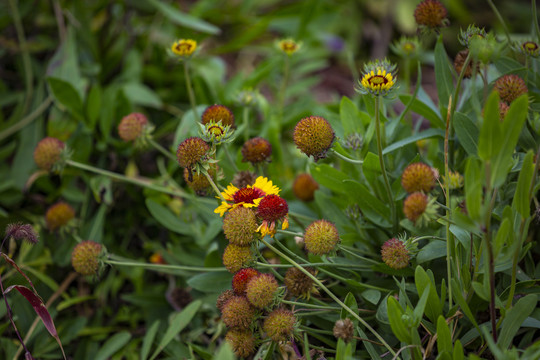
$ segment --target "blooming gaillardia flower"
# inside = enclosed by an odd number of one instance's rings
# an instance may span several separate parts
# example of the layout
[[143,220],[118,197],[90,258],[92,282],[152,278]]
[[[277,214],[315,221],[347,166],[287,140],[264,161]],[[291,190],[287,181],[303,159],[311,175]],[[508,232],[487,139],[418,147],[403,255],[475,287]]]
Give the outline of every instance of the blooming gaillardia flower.
[[278,284],[275,278],[272,274],[261,274],[250,279],[246,286],[246,296],[250,303],[257,308],[261,309],[272,304],[276,292],[278,288]]
[[224,265],[230,273],[235,273],[243,267],[248,264],[253,260],[253,256],[250,246],[239,246],[232,244],[230,244],[225,248],[222,260]]
[[335,133],[328,121],[322,117],[318,116],[309,116],[299,121],[295,127],[293,135],[293,139],[296,146],[305,154],[313,157],[315,161],[325,158],[327,152],[331,147],[335,138]]
[[303,174],[299,174],[295,179],[293,186],[293,192],[296,197],[305,202],[313,201],[315,191],[319,189],[319,185],[310,174],[305,173]]
[[234,296],[226,302],[222,309],[222,314],[221,318],[227,327],[231,328],[244,329],[248,329],[253,321],[255,313],[255,309],[253,307],[244,296]]
[[377,60],[366,63],[364,66],[362,77],[356,89],[360,94],[367,94],[369,93],[375,96],[386,95],[395,88],[396,75],[395,74],[396,65],[391,63],[386,59],[381,60],[377,59]]
[[256,339],[253,334],[252,330],[247,330],[231,329],[226,333],[225,339],[230,345],[232,349],[236,356],[245,358],[254,353],[255,351],[255,347]]
[[50,137],[46,137],[39,142],[36,146],[34,152],[34,160],[37,166],[42,169],[47,171],[51,171],[56,164],[61,160],[61,154],[65,147],[65,144],[57,138]]
[[296,322],[296,318],[293,313],[289,310],[280,308],[275,310],[268,314],[264,322],[263,327],[264,332],[268,335],[269,338],[276,342],[284,341],[288,341],[293,334]]
[[381,254],[383,262],[391,268],[398,270],[398,269],[402,269],[408,266],[410,258],[409,252],[404,243],[404,242],[396,238],[391,238],[384,243],[381,249]]
[[498,92],[501,100],[509,104],[516,99],[522,95],[527,93],[528,89],[524,80],[520,76],[513,74],[505,75],[496,80],[494,86],[494,90]]
[[73,250],[71,260],[72,265],[76,272],[82,275],[88,276],[93,275],[97,275],[99,268],[99,257],[103,249],[102,244],[92,241],[88,240],[77,244]]
[[229,241],[232,244],[239,246],[248,246],[253,242],[258,226],[256,215],[252,209],[243,207],[238,207],[228,212],[223,221],[223,228],[225,236]]
[[269,141],[261,137],[255,137],[245,142],[242,147],[241,151],[243,159],[241,160],[244,162],[249,162],[254,165],[264,162],[269,162],[272,154],[272,147]]
[[448,14],[447,10],[441,2],[437,0],[424,0],[418,4],[414,12],[414,17],[416,22],[420,28],[430,30],[437,30],[440,28],[445,27],[449,25],[449,21],[447,18]]
[[262,219],[262,223],[257,230],[261,232],[261,236],[263,237],[267,235],[274,236],[276,232],[276,222],[281,221],[283,230],[288,228],[288,203],[278,195],[272,194],[262,198],[257,209],[257,216]]
[[234,115],[230,109],[223,105],[217,104],[208,107],[203,113],[201,119],[202,124],[207,125],[205,124],[213,123],[217,124],[219,121],[224,126],[229,126],[234,127],[235,123]]
[[417,162],[409,165],[405,168],[402,174],[402,178],[401,183],[403,188],[409,193],[420,191],[427,193],[432,190],[436,183],[435,173],[431,167],[425,163]]
[[139,113],[132,113],[122,118],[122,119],[118,127],[118,133],[121,139],[127,142],[133,141],[139,138],[144,135],[145,129],[148,125],[148,121],[147,117],[143,114]]
[[197,48],[197,43],[195,40],[189,39],[178,39],[180,40],[174,42],[171,46],[171,49],[173,53],[181,57],[186,58],[190,56],[194,53]]
[[75,217],[75,211],[72,206],[65,202],[60,201],[47,209],[45,216],[46,223],[49,230],[53,231],[59,228],[64,226]]
[[340,240],[338,231],[334,224],[326,220],[323,219],[312,222],[306,229],[304,235],[304,239],[305,249],[310,253],[317,255],[321,255],[326,254],[333,250],[339,241]]
[[259,176],[253,185],[249,185],[239,189],[231,184],[224,190],[221,194],[225,201],[213,211],[223,216],[228,211],[240,206],[249,208],[252,207],[257,207],[264,196],[279,193],[281,190],[265,177]]
[[334,337],[337,339],[342,339],[347,343],[351,341],[354,335],[354,325],[352,321],[348,318],[344,318],[346,319],[340,319],[336,321],[333,330]]

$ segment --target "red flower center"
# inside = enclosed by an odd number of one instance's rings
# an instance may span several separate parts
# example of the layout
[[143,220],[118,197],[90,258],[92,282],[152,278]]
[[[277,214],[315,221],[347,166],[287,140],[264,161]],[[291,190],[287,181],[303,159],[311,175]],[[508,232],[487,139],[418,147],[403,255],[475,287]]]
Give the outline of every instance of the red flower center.
[[269,222],[274,222],[283,218],[288,214],[288,204],[284,199],[277,195],[268,195],[263,198],[259,204],[259,206],[257,209],[257,215],[263,219]]
[[375,75],[368,80],[371,85],[375,85],[386,84],[388,81],[389,80],[380,75]]
[[262,197],[266,194],[263,191],[258,188],[246,188],[248,187],[240,189],[233,195],[233,200],[235,204],[241,203],[254,204],[254,200]]

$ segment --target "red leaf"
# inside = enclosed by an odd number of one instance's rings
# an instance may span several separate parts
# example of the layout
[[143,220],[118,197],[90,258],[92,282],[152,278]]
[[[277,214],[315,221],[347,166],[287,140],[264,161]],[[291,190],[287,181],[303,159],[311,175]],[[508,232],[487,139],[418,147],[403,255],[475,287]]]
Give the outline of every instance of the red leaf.
[[37,293],[37,292],[32,282],[29,278],[18,266],[9,256],[4,253],[0,253],[8,263],[14,267],[19,273],[25,277],[25,278],[30,284],[35,293]]

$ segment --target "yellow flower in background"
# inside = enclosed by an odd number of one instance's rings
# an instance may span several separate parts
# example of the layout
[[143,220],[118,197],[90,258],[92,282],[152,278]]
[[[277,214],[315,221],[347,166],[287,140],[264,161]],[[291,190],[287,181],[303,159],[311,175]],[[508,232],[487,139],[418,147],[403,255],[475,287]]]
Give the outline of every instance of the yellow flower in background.
[[226,200],[214,210],[215,213],[219,213],[221,217],[228,211],[240,206],[249,208],[258,206],[263,197],[273,194],[277,195],[280,191],[278,187],[272,184],[272,182],[265,177],[259,176],[253,185],[249,185],[240,189],[231,184],[221,193],[222,197]]
[[194,53],[197,47],[197,43],[195,40],[189,39],[181,39],[177,41],[176,41],[172,44],[171,49],[175,54],[184,57],[188,57]]
[[284,39],[279,41],[277,44],[278,48],[289,56],[293,54],[297,51],[298,51],[301,46],[301,43],[299,43],[290,38],[286,39]]
[[396,78],[394,73],[396,66],[395,64],[391,64],[388,60],[384,59],[385,60],[377,60],[373,62],[370,62],[364,66],[364,72],[358,86],[357,91],[363,94],[370,93],[374,95],[385,95],[395,87]]

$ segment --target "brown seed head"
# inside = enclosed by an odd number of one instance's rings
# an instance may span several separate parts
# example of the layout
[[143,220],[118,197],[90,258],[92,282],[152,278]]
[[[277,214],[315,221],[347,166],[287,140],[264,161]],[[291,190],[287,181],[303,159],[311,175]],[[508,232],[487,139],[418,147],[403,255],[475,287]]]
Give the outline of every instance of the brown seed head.
[[225,236],[229,241],[232,244],[239,246],[249,246],[253,241],[258,226],[256,217],[254,211],[250,208],[242,207],[240,206],[228,212],[223,221],[223,228]]
[[202,124],[206,125],[208,123],[212,122],[217,123],[220,121],[223,126],[228,126],[226,125],[234,126],[235,122],[234,116],[231,110],[227,108],[227,107],[223,105],[217,104],[210,106],[203,112],[201,120]]
[[181,167],[190,168],[197,163],[203,159],[206,154],[210,149],[210,146],[202,139],[198,137],[191,137],[186,139],[178,146],[177,153],[177,158]]
[[256,181],[258,175],[250,171],[241,171],[236,174],[235,175],[232,181],[232,184],[236,186],[237,188],[241,189],[246,187],[249,185],[253,185]]
[[382,260],[383,260],[385,264],[394,269],[402,269],[408,266],[410,257],[409,252],[405,246],[404,242],[403,242],[396,238],[391,238],[384,243],[381,249]]
[[315,221],[307,227],[304,236],[305,249],[310,253],[317,255],[321,255],[329,253],[336,245],[339,241],[339,234],[334,224],[324,219]]
[[65,144],[61,141],[55,138],[51,137],[46,137],[39,142],[36,146],[34,153],[34,160],[38,167],[42,169],[47,171],[51,171],[53,167],[61,158],[61,154],[65,147]]
[[494,85],[494,90],[498,92],[501,99],[502,100],[509,104],[520,96],[527,93],[528,89],[525,82],[522,78],[517,75],[512,74],[510,75],[505,75],[501,77],[497,80]]
[[292,335],[294,330],[294,327],[296,323],[296,319],[294,315],[291,311],[284,309],[276,309],[269,314],[265,320],[263,325],[263,329],[270,339],[276,342],[284,341],[288,341]]
[[[296,297],[306,297],[310,294],[313,289],[313,280],[301,271],[295,267],[291,267],[286,271],[285,276],[283,280],[288,292],[292,295]],[[316,272],[315,269],[311,268],[304,268],[314,276]]]
[[88,276],[91,275],[97,275],[99,267],[99,256],[103,250],[102,245],[93,241],[88,240],[80,243],[76,245],[72,253],[72,257],[71,259],[72,265],[76,272],[82,275]]
[[[459,74],[460,74],[462,70],[470,50],[466,49],[464,50],[459,51],[454,60],[454,67],[458,75]],[[473,73],[473,65],[474,61],[470,60],[465,70],[463,77],[466,78],[471,78]],[[476,62],[476,70],[477,74],[480,71],[478,62]]]
[[236,294],[233,290],[227,289],[229,290],[226,290],[218,296],[216,303],[216,306],[219,311],[222,312],[225,305],[232,297],[236,296]]
[[410,193],[420,191],[427,193],[435,186],[436,180],[433,168],[426,164],[418,162],[408,165],[403,172],[401,182],[403,187],[406,191]]
[[5,232],[5,237],[12,237],[15,241],[26,240],[32,244],[36,244],[39,240],[39,236],[34,229],[30,224],[17,223],[13,223],[7,225]]
[[302,152],[308,156],[312,156],[316,161],[326,157],[326,153],[331,147],[335,138],[335,134],[331,126],[325,118],[317,116],[310,116],[299,121],[295,127],[293,135],[293,139],[296,145]]
[[234,273],[238,271],[243,267],[248,264],[253,260],[253,255],[250,247],[237,246],[233,244],[229,244],[225,249],[223,256],[223,263],[229,272]]
[[127,142],[135,140],[143,135],[144,129],[148,122],[147,118],[144,114],[140,113],[132,113],[122,118],[122,119],[118,127],[118,133],[121,139]]
[[354,335],[354,325],[352,321],[348,318],[336,320],[333,330],[334,337],[337,339],[342,339],[347,343],[351,341]]
[[416,22],[419,26],[423,26],[429,29],[437,29],[448,25],[448,21],[447,17],[448,13],[447,10],[441,2],[437,0],[424,0],[418,4],[414,12],[414,15]]
[[255,137],[245,142],[242,147],[241,151],[243,158],[242,162],[249,162],[253,164],[263,163],[261,162],[269,161],[272,154],[272,147],[269,141],[261,137]]
[[315,191],[319,189],[319,185],[310,174],[305,173],[303,174],[299,174],[296,178],[293,184],[293,191],[296,197],[305,202],[313,201]]
[[75,210],[70,205],[62,201],[55,204],[48,208],[45,215],[45,219],[49,230],[53,231],[59,228],[64,226],[71,220],[75,217]]
[[416,222],[419,218],[425,211],[427,207],[428,203],[428,196],[421,192],[414,192],[407,197],[404,202],[403,212],[408,219],[413,222]]
[[227,332],[225,339],[230,345],[236,356],[245,358],[254,353],[256,340],[251,330],[244,330],[232,329]]
[[222,319],[226,326],[230,328],[245,329],[249,328],[253,320],[255,314],[255,310],[244,296],[234,296],[223,306],[222,313]]

